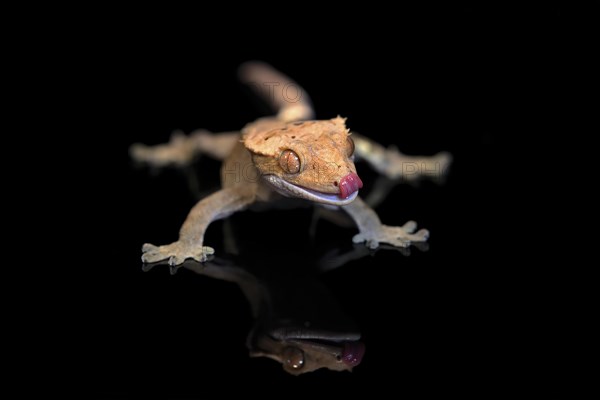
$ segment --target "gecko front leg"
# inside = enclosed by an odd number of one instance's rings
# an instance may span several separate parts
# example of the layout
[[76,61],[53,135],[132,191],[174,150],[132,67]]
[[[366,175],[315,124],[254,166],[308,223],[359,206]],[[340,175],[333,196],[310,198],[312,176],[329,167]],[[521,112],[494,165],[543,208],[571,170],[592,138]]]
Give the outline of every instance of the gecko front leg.
[[256,195],[256,185],[245,184],[225,188],[201,200],[193,207],[181,228],[179,235],[179,240],[168,245],[158,246],[146,243],[142,248],[142,262],[151,263],[167,259],[170,266],[182,264],[185,260],[190,258],[200,262],[206,261],[207,255],[214,254],[214,249],[203,245],[204,234],[207,228],[212,221],[224,218],[254,202]]
[[353,237],[353,242],[356,243],[366,242],[367,246],[373,249],[378,247],[380,243],[387,243],[397,247],[407,247],[413,242],[426,242],[430,234],[425,228],[415,232],[417,225],[413,220],[406,223],[401,227],[393,226],[389,226],[382,224],[379,218],[373,209],[368,206],[359,196],[353,202],[342,207],[351,217],[358,227],[360,232]]

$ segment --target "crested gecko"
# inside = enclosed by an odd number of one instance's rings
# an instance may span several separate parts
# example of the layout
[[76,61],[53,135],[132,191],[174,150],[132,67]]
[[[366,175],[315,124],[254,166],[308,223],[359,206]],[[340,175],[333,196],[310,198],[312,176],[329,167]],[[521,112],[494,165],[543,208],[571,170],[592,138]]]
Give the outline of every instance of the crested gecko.
[[[381,242],[398,247],[408,247],[412,242],[426,242],[430,233],[425,229],[416,230],[417,224],[410,220],[402,226],[383,225],[374,210],[357,195],[363,184],[357,173],[354,161],[355,157],[363,159],[378,172],[392,178],[412,179],[433,172],[444,173],[452,158],[446,151],[430,157],[407,156],[394,149],[384,147],[350,131],[346,125],[346,119],[340,117],[324,120],[314,120],[314,112],[309,98],[299,85],[267,64],[259,62],[247,62],[239,68],[239,77],[266,98],[277,111],[276,116],[261,118],[248,124],[239,132],[211,133],[207,131],[197,131],[188,136],[174,135],[169,143],[155,146],[135,144],[130,147],[130,154],[134,160],[156,166],[189,164],[197,154],[203,153],[223,161],[221,172],[222,189],[198,202],[191,210],[180,230],[178,241],[159,246],[147,243],[142,246],[142,262],[150,263],[166,260],[172,266],[181,264],[189,258],[203,263],[215,249],[204,244],[204,234],[210,223],[244,209],[255,203],[272,201],[282,196],[303,199],[318,204],[341,209],[348,213],[360,231],[351,239],[356,243],[364,242],[369,248],[377,248]],[[288,89],[293,87],[298,95],[291,99]],[[411,166],[411,174],[407,174],[406,164]]]

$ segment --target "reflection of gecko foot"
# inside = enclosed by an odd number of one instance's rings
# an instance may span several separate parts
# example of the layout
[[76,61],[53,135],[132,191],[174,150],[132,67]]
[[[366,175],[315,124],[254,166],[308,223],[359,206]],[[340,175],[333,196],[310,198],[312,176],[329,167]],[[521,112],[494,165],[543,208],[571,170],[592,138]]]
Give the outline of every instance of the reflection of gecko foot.
[[214,254],[214,249],[210,247],[193,245],[183,242],[178,241],[168,245],[156,246],[147,243],[142,246],[142,261],[145,263],[152,263],[168,259],[168,264],[171,266],[182,264],[186,259],[193,259],[199,262],[203,262],[207,260],[207,255]]
[[170,275],[175,275],[181,268],[185,268],[193,270],[199,273],[208,265],[208,263],[214,259],[214,255],[208,255],[206,262],[201,263],[195,260],[191,259],[185,260],[182,264],[176,265],[169,265],[168,260],[161,261],[152,263],[144,263],[142,266],[142,272],[148,272],[157,267],[163,268],[164,267],[168,267]]
[[371,248],[377,248],[380,243],[387,243],[397,247],[407,247],[413,242],[426,242],[429,236],[429,232],[425,229],[422,229],[414,233],[417,225],[414,221],[408,221],[403,227],[397,227],[384,225],[380,225],[375,229],[359,233],[353,237],[353,242],[356,243],[366,242],[366,245]]

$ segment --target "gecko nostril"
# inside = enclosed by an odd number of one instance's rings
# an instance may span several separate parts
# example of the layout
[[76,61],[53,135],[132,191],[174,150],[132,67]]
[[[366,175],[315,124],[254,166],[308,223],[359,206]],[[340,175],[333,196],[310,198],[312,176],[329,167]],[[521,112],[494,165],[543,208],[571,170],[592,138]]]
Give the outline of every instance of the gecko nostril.
[[333,182],[334,186],[338,187],[336,186],[338,186],[338,182],[336,181]]

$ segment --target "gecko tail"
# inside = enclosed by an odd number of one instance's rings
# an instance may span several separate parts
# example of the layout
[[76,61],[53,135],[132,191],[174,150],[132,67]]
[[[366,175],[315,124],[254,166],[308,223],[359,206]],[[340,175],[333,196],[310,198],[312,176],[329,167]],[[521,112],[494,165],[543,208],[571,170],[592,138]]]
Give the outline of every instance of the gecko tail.
[[240,80],[251,87],[258,95],[269,103],[274,108],[277,113],[277,118],[286,122],[314,119],[314,111],[309,97],[305,90],[298,84],[266,63],[259,61],[251,61],[243,63],[239,68],[238,75]]

